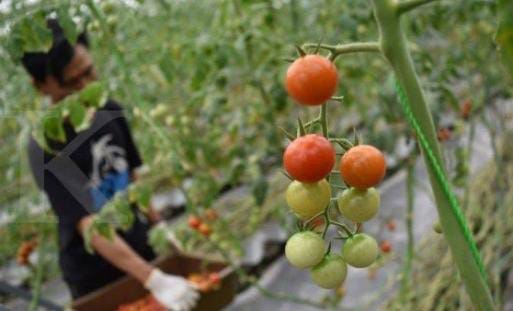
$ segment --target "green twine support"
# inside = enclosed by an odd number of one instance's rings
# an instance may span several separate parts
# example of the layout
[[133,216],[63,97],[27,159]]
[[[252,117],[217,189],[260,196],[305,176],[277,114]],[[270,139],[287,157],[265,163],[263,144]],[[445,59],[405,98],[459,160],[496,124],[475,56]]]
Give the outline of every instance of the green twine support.
[[427,158],[429,165],[434,171],[436,180],[438,181],[442,188],[443,193],[449,200],[451,211],[456,218],[459,226],[463,233],[464,237],[470,248],[473,259],[477,265],[482,278],[487,282],[487,277],[483,263],[475,242],[466,221],[465,217],[462,212],[458,201],[452,190],[450,185],[440,164],[434,155],[433,151],[420,126],[413,114],[408,103],[408,100],[399,82],[396,80],[395,86],[399,101],[405,115],[408,121],[415,131],[419,142]]

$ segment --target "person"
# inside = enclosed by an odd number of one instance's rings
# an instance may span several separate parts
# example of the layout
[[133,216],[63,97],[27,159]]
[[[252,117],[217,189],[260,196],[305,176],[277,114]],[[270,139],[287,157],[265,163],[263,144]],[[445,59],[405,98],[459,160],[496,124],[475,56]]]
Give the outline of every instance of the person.
[[[184,278],[164,273],[150,264],[155,255],[147,243],[147,233],[150,226],[148,219],[134,208],[136,215],[132,228],[126,232],[117,232],[112,241],[97,234],[92,235],[91,245],[95,252],[91,254],[85,250],[83,235],[92,222],[93,216],[117,193],[126,189],[137,176],[137,171],[142,162],[121,105],[109,99],[106,104],[96,112],[89,128],[77,133],[68,122],[63,123],[67,137],[64,143],[49,140],[50,147],[59,152],[50,152],[43,148],[31,136],[28,147],[30,166],[38,187],[45,193],[58,220],[59,263],[63,277],[69,288],[74,300],[116,280],[125,274],[129,274],[143,284],[164,306],[173,310],[188,310],[195,306],[198,296],[197,289]],[[52,48],[46,53],[25,53],[22,58],[22,64],[32,79],[33,84],[40,94],[49,97],[54,106],[69,95],[79,91],[97,78],[92,58],[88,50],[88,40],[85,32],[79,35],[76,45],[70,45],[56,19],[48,19],[47,24],[53,35]]]

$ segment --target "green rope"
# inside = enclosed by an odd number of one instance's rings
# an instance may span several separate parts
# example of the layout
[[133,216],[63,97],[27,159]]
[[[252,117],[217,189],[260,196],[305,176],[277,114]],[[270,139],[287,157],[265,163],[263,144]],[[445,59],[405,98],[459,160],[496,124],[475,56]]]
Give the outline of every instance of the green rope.
[[440,164],[434,154],[430,145],[412,112],[406,96],[399,82],[396,80],[396,91],[403,111],[408,121],[415,131],[419,142],[427,158],[429,167],[430,166],[435,174],[435,178],[441,186],[444,194],[449,200],[451,212],[456,218],[459,226],[463,233],[465,239],[471,250],[472,256],[478,267],[482,277],[483,277],[486,282],[487,277],[483,263],[475,242],[470,231],[455,195],[452,191],[444,172]]

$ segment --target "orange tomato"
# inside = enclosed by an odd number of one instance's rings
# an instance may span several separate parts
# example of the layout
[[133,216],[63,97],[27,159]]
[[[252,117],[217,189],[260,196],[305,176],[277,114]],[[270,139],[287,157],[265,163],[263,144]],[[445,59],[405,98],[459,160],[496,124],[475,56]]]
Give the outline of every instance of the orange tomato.
[[28,265],[29,261],[29,257],[30,255],[34,250],[37,246],[37,241],[38,240],[34,239],[33,240],[25,241],[21,244],[17,251],[17,257],[16,259],[18,264],[23,265]]
[[384,156],[378,149],[370,145],[358,145],[348,150],[343,156],[340,162],[340,169],[341,175],[348,186],[360,189],[365,189],[376,186],[384,177],[386,170],[386,164]]
[[212,229],[211,228],[208,224],[204,223],[203,223],[199,226],[198,230],[203,236],[208,237],[212,233]]
[[332,97],[335,93],[338,81],[338,74],[335,65],[328,59],[319,55],[307,55],[296,60],[289,66],[286,74],[285,83],[288,94],[297,102],[304,105],[321,105]]
[[200,292],[208,292],[215,289],[219,288],[221,282],[221,278],[217,272],[210,273],[192,273],[187,277],[188,281],[196,286]]
[[198,229],[202,223],[201,219],[196,216],[192,215],[188,217],[188,223],[189,227],[190,227],[194,229]]
[[124,304],[118,307],[116,311],[163,311],[168,310],[163,306],[150,294],[149,295],[130,303]]

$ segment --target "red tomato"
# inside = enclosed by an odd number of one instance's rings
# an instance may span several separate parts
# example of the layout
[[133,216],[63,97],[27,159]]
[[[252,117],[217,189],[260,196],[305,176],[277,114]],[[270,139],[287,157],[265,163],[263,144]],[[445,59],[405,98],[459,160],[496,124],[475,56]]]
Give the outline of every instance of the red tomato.
[[325,137],[317,134],[309,134],[298,138],[291,142],[286,149],[283,158],[284,166],[287,172],[296,180],[309,183],[318,182],[327,176],[331,171],[335,163],[335,149]]
[[443,127],[445,128],[440,128],[437,133],[438,139],[439,141],[443,142],[448,141],[451,137],[451,131],[447,128]]
[[468,119],[472,111],[472,100],[470,99],[466,99],[462,104],[460,108],[460,113],[463,119]]
[[216,272],[214,272],[209,274],[209,279],[212,284],[220,284],[221,280],[221,279],[220,275]]
[[392,246],[390,242],[387,240],[383,240],[380,244],[380,248],[383,253],[388,253],[392,250]]
[[395,231],[396,227],[395,221],[393,220],[389,220],[386,224],[386,228],[390,231]]
[[287,71],[285,82],[287,91],[289,95],[300,104],[309,105],[321,105],[332,97],[335,93],[338,81],[338,74],[335,65],[328,59],[319,55],[307,55],[296,60],[290,65]]
[[384,156],[378,149],[370,145],[358,145],[348,150],[343,156],[340,162],[340,167],[341,175],[346,183],[350,186],[360,189],[365,189],[376,186],[384,177],[386,170],[386,165]]
[[201,219],[196,216],[192,215],[188,217],[188,223],[189,227],[190,227],[194,229],[198,229],[202,223]]

